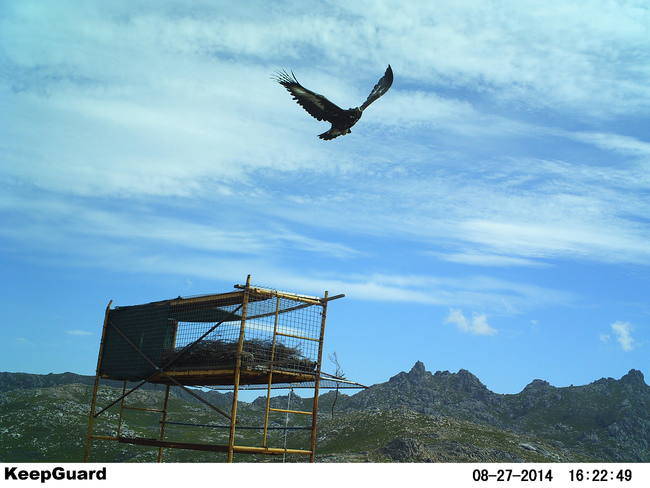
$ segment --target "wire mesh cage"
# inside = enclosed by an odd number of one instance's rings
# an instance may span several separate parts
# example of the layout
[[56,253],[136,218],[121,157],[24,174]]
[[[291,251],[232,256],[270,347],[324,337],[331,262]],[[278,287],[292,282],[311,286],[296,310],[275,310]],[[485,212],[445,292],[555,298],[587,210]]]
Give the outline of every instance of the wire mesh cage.
[[223,294],[174,299],[133,306],[119,307],[109,310],[100,369],[101,377],[122,380],[144,380],[163,383],[172,381],[190,385],[227,385],[233,382],[238,357],[240,360],[240,385],[267,383],[270,371],[274,382],[312,382],[318,372],[319,347],[322,343],[323,308],[321,299],[271,290],[247,287],[243,290]]

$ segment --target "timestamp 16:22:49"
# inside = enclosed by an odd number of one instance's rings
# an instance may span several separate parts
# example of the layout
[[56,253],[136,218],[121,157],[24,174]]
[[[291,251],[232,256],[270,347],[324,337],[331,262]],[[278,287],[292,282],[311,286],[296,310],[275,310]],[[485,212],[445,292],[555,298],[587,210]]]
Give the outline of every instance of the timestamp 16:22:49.
[[591,470],[575,469],[569,469],[570,481],[612,481],[616,480],[621,481],[631,481],[632,477],[632,469],[620,469],[617,471],[606,469],[595,469]]

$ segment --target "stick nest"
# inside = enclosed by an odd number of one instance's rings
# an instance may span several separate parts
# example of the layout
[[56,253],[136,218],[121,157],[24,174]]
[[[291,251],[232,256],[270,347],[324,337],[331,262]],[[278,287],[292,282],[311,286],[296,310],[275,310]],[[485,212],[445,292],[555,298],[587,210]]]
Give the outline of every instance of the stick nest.
[[[169,370],[176,371],[182,371],[198,369],[234,369],[236,363],[237,349],[237,342],[231,342],[220,340],[204,340],[193,347],[187,352],[181,355],[170,365]],[[272,363],[274,369],[301,372],[314,372],[316,368],[316,362],[304,357],[298,348],[289,347],[276,341]],[[252,370],[268,370],[271,364],[272,351],[273,345],[271,341],[252,339],[244,342],[241,358],[242,362],[242,368]],[[162,359],[163,365],[179,355],[183,348],[177,348],[163,352]]]

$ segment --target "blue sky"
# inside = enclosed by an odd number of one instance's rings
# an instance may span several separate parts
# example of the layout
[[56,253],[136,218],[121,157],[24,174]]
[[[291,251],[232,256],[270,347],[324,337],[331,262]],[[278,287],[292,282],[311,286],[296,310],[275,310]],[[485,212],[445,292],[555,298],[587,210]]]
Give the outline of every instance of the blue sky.
[[[380,382],[422,359],[430,371],[469,369],[494,391],[514,394],[536,377],[560,386],[586,383],[603,376],[619,377],[633,367],[649,375],[650,289],[650,11],[645,1],[543,2],[454,1],[425,6],[422,2],[318,2],[306,8],[304,2],[250,2],[236,7],[230,2],[5,2],[0,5],[0,262],[3,276],[0,371],[94,373],[103,310],[110,298],[119,306],[184,295],[227,291],[251,274],[256,284],[311,294],[344,293],[348,296],[330,306],[326,354],[336,351],[347,377],[369,384]],[[350,135],[326,142],[315,137],[330,126],[310,118],[269,75],[281,67],[293,70],[300,81],[344,108],[360,105],[390,62],[396,76],[391,90],[367,110]]]

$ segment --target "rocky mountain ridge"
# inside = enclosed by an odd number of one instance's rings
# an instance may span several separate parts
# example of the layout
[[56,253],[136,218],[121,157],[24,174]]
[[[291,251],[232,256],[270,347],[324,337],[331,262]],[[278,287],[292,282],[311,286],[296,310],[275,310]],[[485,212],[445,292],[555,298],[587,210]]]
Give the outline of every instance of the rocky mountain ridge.
[[429,415],[440,415],[519,433],[530,433],[544,437],[570,447],[597,454],[608,459],[619,460],[650,461],[650,388],[645,382],[643,372],[633,369],[619,379],[603,378],[582,386],[555,387],[543,380],[535,379],[518,394],[500,394],[492,392],[473,374],[463,368],[456,373],[445,371],[430,374],[419,360],[409,372],[398,373],[386,382],[375,385],[350,397],[341,397],[338,408],[343,411],[373,410],[378,411],[395,408],[402,408]]
[[[374,385],[353,395],[339,394],[333,410],[335,393],[330,391],[320,397],[324,442],[331,452],[345,451],[356,460],[359,452],[372,452],[375,458],[395,461],[414,460],[519,460],[534,459],[550,461],[591,460],[629,462],[650,462],[650,389],[640,371],[632,369],[620,379],[602,378],[584,386],[556,387],[541,379],[534,379],[517,394],[500,394],[492,392],[475,376],[467,370],[429,372],[420,360],[407,372],[400,372],[385,382]],[[30,375],[23,373],[0,373],[0,402],[12,392],[19,390],[28,397],[31,390],[42,392],[63,385],[90,385],[95,378],[67,373],[56,375]],[[250,403],[242,403],[243,410],[254,416],[264,407],[260,398]],[[228,406],[231,398],[229,394],[208,391],[211,401]],[[310,409],[312,399],[293,395],[292,408]],[[195,400],[177,387],[175,397],[183,404],[198,406]],[[286,396],[273,398],[274,405],[281,406],[288,400]],[[381,422],[391,422],[393,438],[386,438],[387,427]],[[152,387],[147,394],[160,395],[157,385],[147,385]],[[429,429],[439,429],[456,434],[446,436]],[[85,386],[85,401],[88,396],[88,386]],[[351,438],[348,431],[357,432]]]

